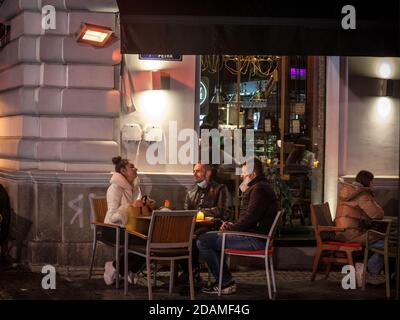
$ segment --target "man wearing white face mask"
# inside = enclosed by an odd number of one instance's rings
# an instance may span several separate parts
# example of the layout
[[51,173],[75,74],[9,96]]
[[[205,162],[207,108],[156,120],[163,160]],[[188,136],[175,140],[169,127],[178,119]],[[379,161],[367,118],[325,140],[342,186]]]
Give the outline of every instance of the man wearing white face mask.
[[185,199],[184,208],[186,210],[198,210],[200,209],[204,211],[206,216],[211,216],[225,219],[229,217],[231,206],[232,206],[229,192],[227,188],[224,184],[219,184],[211,179],[212,171],[211,165],[198,163],[194,166],[193,173],[195,185],[187,194]]
[[[225,230],[246,232],[262,234],[267,234],[272,225],[278,211],[278,204],[276,196],[273,190],[264,177],[263,169],[261,161],[255,158],[254,161],[242,164],[242,176],[243,181],[239,187],[242,192],[239,219],[235,222],[226,222],[222,224],[221,230]],[[213,294],[218,294],[218,281],[220,265],[220,254],[222,243],[222,232],[209,232],[199,237],[197,244],[200,253],[205,259],[216,281],[211,287],[203,288],[203,292]],[[233,235],[226,236],[226,248],[241,250],[263,250],[265,247],[265,240],[250,237]],[[236,292],[236,283],[233,281],[232,276],[226,263],[223,269],[222,290],[222,294],[230,294]]]
[[[211,216],[222,219],[228,219],[233,211],[231,197],[227,188],[224,184],[219,184],[211,179],[212,169],[210,165],[208,164],[197,163],[193,169],[193,174],[195,185],[187,194],[185,199],[184,208],[186,210],[200,210],[204,212],[205,216]],[[199,261],[199,255],[196,243],[193,243],[192,257],[193,263],[193,271],[196,282],[200,282]],[[184,272],[178,277],[178,283],[188,283],[188,269],[187,262],[181,260],[179,264]],[[207,226],[203,228],[196,228],[195,233],[198,236],[210,230]]]

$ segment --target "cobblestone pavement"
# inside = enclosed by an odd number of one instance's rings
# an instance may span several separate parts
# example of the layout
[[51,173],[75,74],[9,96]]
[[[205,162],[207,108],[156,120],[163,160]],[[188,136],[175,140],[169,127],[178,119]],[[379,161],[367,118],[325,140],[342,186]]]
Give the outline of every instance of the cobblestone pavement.
[[[57,275],[56,290],[45,290],[41,288],[42,274],[10,268],[2,268],[0,272],[0,299],[73,299],[82,300],[105,299],[115,300],[136,299],[147,299],[147,290],[145,278],[140,278],[138,284],[129,288],[128,295],[124,296],[121,280],[121,288],[116,290],[114,286],[105,285],[101,274],[97,274],[89,281],[86,274],[77,275],[70,277]],[[359,289],[353,290],[344,290],[341,285],[343,274],[336,272],[331,273],[327,280],[321,274],[314,283],[309,280],[312,273],[305,271],[276,271],[277,291],[276,300],[299,300],[308,299],[313,300],[320,299],[324,300],[375,299],[385,299],[385,288],[384,284],[376,286],[369,285],[365,291]],[[255,271],[242,271],[233,273],[238,289],[236,294],[219,298],[215,295],[207,295],[200,291],[196,291],[196,299],[201,300],[231,299],[244,300],[255,300],[266,299],[267,295],[265,273],[260,270]],[[188,299],[189,294],[187,286],[176,287],[174,294],[168,295],[168,272],[159,272],[157,287],[153,289],[154,299]],[[203,280],[207,280],[207,273],[202,273]]]

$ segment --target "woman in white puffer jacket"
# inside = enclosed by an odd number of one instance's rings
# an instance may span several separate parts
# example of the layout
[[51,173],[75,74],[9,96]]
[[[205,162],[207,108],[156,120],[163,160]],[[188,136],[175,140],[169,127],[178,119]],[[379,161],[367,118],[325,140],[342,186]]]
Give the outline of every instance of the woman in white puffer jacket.
[[115,166],[115,171],[110,180],[111,184],[107,191],[107,204],[108,210],[104,222],[110,224],[115,224],[123,227],[126,225],[128,218],[128,209],[130,205],[138,206],[142,205],[142,201],[140,200],[142,196],[139,184],[139,179],[137,175],[137,168],[126,159],[122,159],[121,157],[116,157],[112,159]]
[[[145,204],[141,199],[142,195],[139,184],[139,180],[135,166],[126,159],[119,157],[114,157],[112,160],[115,165],[115,171],[110,180],[111,184],[107,191],[107,211],[104,222],[108,224],[114,224],[124,228],[128,220],[128,210],[129,206],[144,206]],[[129,272],[128,280],[131,284],[135,282],[134,275],[140,268],[145,263],[145,259],[136,255],[129,254],[128,258]],[[107,285],[113,284],[116,278],[116,261],[108,261],[105,265],[104,280]],[[115,242],[115,233],[108,230],[102,235],[111,242]],[[146,244],[145,240],[131,237],[130,242],[137,244]],[[120,274],[123,274],[124,257],[120,256]],[[150,204],[155,201],[149,199]],[[122,243],[125,239],[121,237]],[[146,204],[148,204],[147,199]]]

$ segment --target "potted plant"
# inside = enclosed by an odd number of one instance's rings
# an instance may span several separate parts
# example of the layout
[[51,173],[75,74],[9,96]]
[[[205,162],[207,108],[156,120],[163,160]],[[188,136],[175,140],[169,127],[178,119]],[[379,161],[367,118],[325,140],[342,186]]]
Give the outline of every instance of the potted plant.
[[279,202],[280,210],[283,210],[283,226],[289,221],[292,214],[293,200],[290,189],[286,182],[281,178],[279,167],[275,165],[269,165],[267,161],[267,165],[265,167],[265,176],[268,181],[275,192]]

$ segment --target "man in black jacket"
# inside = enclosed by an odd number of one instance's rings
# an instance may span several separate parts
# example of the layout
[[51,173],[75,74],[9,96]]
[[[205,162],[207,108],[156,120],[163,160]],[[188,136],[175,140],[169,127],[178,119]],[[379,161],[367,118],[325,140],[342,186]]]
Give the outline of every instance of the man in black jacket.
[[[273,190],[265,180],[261,161],[257,159],[251,159],[249,162],[242,165],[242,176],[243,181],[240,186],[242,195],[239,218],[236,222],[224,222],[220,230],[248,232],[262,234],[264,235],[268,233],[278,212],[278,204],[276,196]],[[218,282],[222,241],[222,232],[209,232],[200,236],[197,243],[200,253],[205,259],[216,281],[210,288],[204,288],[202,292],[211,293],[218,293]],[[261,250],[265,249],[265,241],[261,239],[251,237],[232,235],[226,236],[226,248],[241,250]],[[236,292],[236,285],[226,264],[223,266],[222,294],[230,294]]]
[[[184,210],[200,210],[204,212],[205,216],[213,216],[214,218],[225,219],[229,219],[230,217],[232,204],[231,197],[227,188],[226,185],[217,183],[211,179],[212,167],[208,164],[197,163],[194,167],[193,174],[195,185],[187,194],[185,199],[184,206]],[[196,282],[200,282],[199,257],[199,253],[195,242],[193,243],[192,256],[193,271],[194,273]],[[184,272],[178,277],[178,283],[188,283],[188,266],[187,262],[182,260],[179,264]],[[196,228],[195,233],[197,237],[211,229],[208,227]]]

